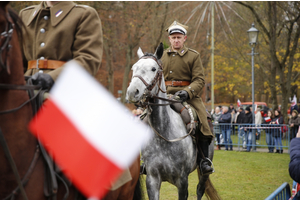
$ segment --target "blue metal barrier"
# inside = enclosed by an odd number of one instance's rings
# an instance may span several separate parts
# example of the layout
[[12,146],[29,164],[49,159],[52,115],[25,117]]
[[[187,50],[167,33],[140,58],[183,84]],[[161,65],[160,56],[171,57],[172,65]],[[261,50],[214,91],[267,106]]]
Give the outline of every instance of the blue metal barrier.
[[[224,140],[224,142],[220,144],[227,146],[227,149],[230,150],[232,146],[238,147],[238,150],[247,149],[247,151],[251,150],[256,152],[256,148],[268,148],[268,152],[273,152],[277,150],[281,151],[284,148],[289,150],[289,146],[291,137],[293,137],[291,134],[289,125],[283,124],[260,124],[262,125],[249,124],[213,123],[213,130],[216,136],[216,140],[221,134]],[[216,143],[218,144],[218,140]]]
[[289,184],[286,182],[285,182],[270,195],[264,200],[288,200],[291,196],[291,192]]

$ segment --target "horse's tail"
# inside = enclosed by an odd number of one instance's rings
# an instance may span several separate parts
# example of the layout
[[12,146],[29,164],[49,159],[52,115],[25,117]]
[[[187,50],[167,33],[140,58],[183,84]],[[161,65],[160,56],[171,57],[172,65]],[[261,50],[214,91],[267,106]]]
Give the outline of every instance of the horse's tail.
[[135,187],[134,193],[133,200],[143,200],[144,198],[142,187],[140,179],[141,179],[141,176],[139,176],[137,183]]
[[210,178],[208,178],[205,184],[205,193],[206,197],[210,200],[221,200],[221,198],[218,193],[211,181]]

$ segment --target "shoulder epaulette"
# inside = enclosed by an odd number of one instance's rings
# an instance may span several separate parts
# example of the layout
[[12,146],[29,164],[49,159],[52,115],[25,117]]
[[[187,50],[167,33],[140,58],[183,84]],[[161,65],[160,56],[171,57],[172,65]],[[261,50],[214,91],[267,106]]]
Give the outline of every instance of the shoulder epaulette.
[[189,50],[197,54],[198,54],[200,53],[195,50],[190,48],[189,49]]
[[31,6],[29,6],[25,8],[24,8],[20,11],[30,10],[28,9],[33,9],[37,6],[35,5]]
[[80,5],[76,4],[76,8],[77,7],[89,8],[91,6],[85,5]]

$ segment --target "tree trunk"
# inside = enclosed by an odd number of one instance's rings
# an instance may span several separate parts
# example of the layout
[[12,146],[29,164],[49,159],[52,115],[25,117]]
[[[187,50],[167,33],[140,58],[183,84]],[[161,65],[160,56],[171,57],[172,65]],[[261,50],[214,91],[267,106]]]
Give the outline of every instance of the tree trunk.
[[108,73],[107,82],[108,80],[108,89],[113,95],[114,93],[114,73],[112,59],[112,46],[111,48],[107,41],[104,40],[104,50],[106,58],[106,66]]
[[130,46],[127,47],[126,58],[126,64],[123,78],[122,91],[121,102],[124,103],[125,103],[126,93],[128,85],[129,78],[129,74],[131,67],[132,51],[132,47]]
[[271,99],[273,106],[273,110],[277,109],[278,107],[277,94],[275,82],[276,80],[276,68],[279,67],[276,59],[277,59],[276,54],[276,38],[277,40],[276,34],[277,18],[277,14],[276,3],[274,2],[269,2],[267,3],[268,7],[268,20],[270,27],[269,26],[270,32],[270,39],[269,46],[271,62],[271,76],[270,83],[271,95]]

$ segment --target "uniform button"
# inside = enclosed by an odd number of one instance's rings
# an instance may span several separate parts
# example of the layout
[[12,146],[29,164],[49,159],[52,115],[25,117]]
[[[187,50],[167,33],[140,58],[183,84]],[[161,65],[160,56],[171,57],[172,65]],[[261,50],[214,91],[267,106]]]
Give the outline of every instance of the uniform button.
[[173,71],[170,71],[170,75],[172,72]]
[[48,16],[44,16],[44,20],[48,20]]
[[41,29],[40,30],[41,33],[45,33],[45,29],[43,28]]
[[40,46],[43,47],[45,46],[45,43],[41,43]]
[[191,87],[188,88],[191,89]]
[[175,55],[176,54],[173,54],[173,58]]
[[40,57],[40,60],[44,60],[45,58],[44,57]]

